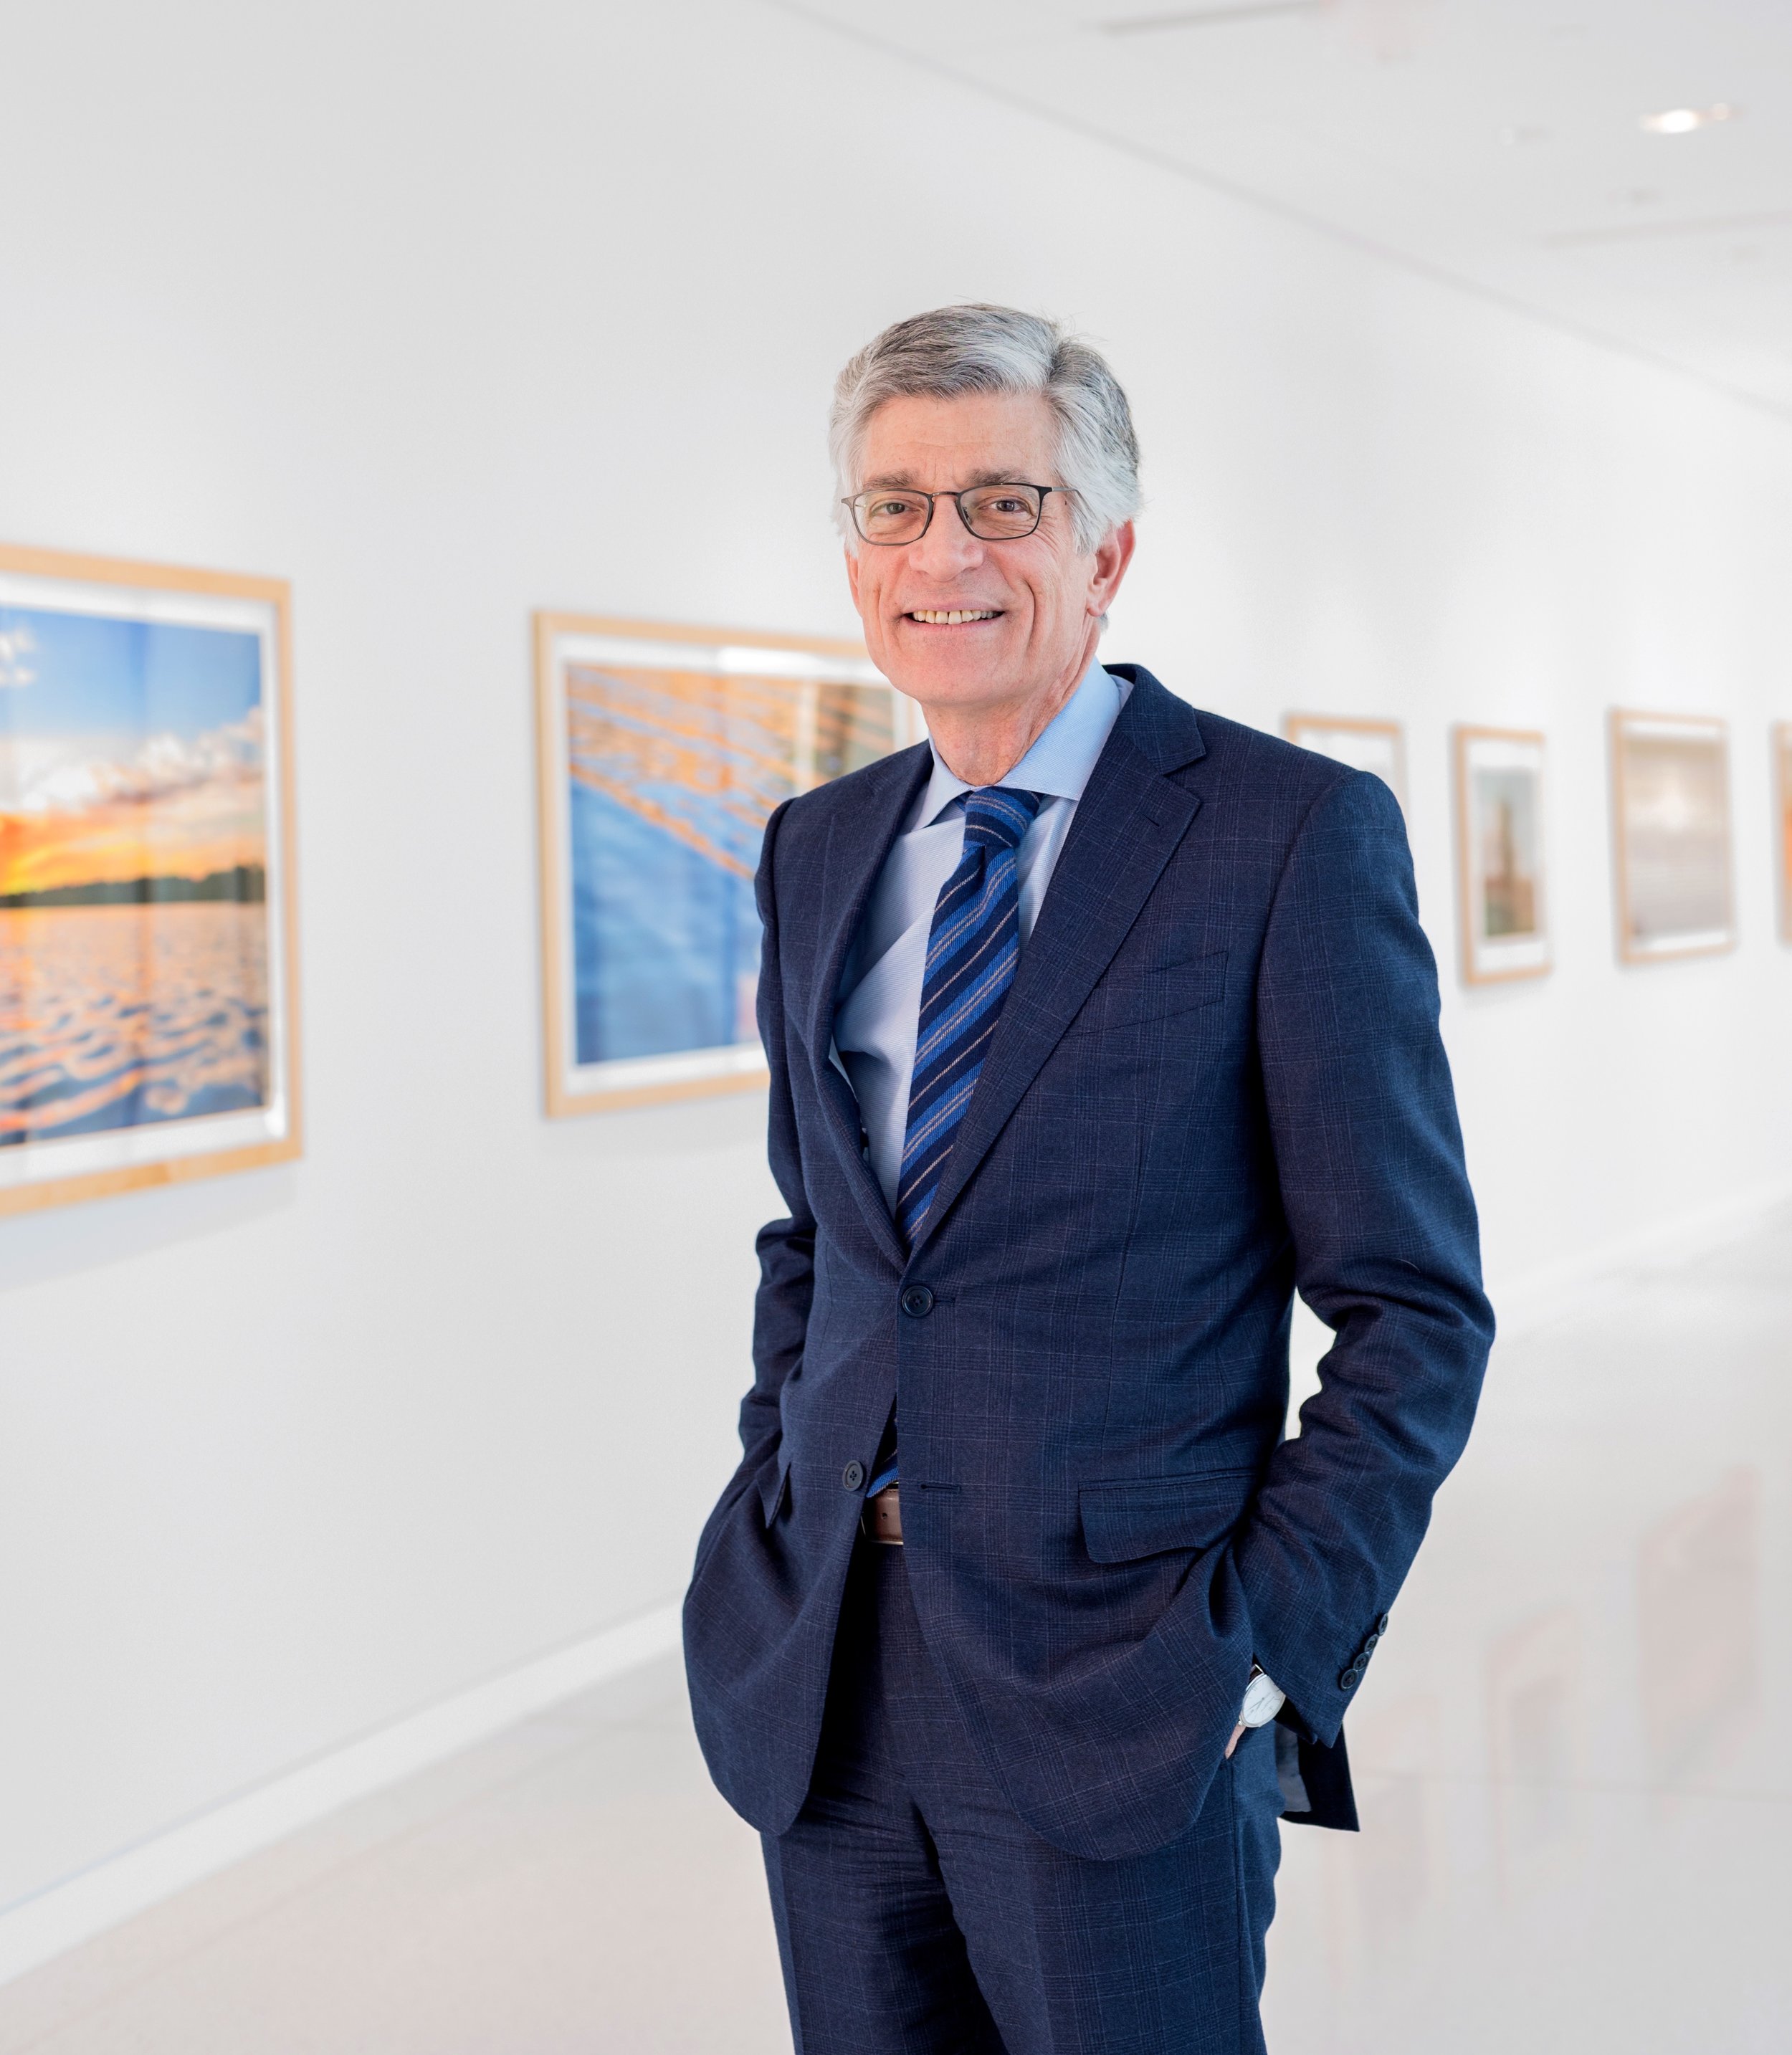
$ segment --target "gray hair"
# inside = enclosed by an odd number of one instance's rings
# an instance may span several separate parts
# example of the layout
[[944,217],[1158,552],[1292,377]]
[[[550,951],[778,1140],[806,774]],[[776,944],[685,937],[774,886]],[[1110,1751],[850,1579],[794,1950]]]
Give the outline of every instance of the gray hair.
[[835,515],[851,549],[859,540],[843,499],[857,491],[866,433],[871,416],[886,400],[899,396],[953,396],[977,392],[1038,394],[1047,400],[1057,421],[1056,464],[1069,494],[1078,545],[1089,551],[1139,510],[1139,448],[1125,393],[1100,353],[1060,324],[1005,306],[973,303],[934,310],[893,324],[851,358],[836,381],[830,422],[830,444],[839,487]]

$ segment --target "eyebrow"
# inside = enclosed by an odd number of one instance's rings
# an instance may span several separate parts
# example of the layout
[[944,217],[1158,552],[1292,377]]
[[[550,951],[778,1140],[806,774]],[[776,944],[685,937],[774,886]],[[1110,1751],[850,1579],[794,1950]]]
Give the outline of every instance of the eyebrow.
[[[921,491],[929,490],[917,484],[912,471],[901,470],[882,473],[863,480],[861,490],[890,489]],[[974,473],[956,490],[967,491],[994,484],[1029,483],[1010,468],[987,468]]]

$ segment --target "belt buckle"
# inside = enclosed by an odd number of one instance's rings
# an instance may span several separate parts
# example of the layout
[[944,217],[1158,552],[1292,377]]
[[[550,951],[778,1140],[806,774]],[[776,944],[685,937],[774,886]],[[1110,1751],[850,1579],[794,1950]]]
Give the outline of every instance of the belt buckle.
[[886,1546],[903,1546],[898,1485],[892,1482],[866,1503],[861,1515],[861,1526],[867,1539],[875,1544]]

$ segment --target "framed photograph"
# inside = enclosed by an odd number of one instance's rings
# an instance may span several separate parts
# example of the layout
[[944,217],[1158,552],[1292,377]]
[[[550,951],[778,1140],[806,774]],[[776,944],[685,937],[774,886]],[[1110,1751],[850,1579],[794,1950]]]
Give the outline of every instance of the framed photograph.
[[1455,731],[1455,749],[1462,976],[1471,985],[1540,976],[1551,967],[1545,886],[1542,794],[1544,737],[1536,733],[1462,727]]
[[1350,1850],[1338,1913],[1339,1941],[1372,1974],[1376,1967],[1423,1958],[1438,1946],[1438,1927],[1447,1914],[1451,1885],[1451,1852],[1444,1797],[1445,1724],[1439,1698],[1429,1691],[1406,1694],[1387,1703],[1360,1701],[1352,1713],[1352,1761],[1357,1802],[1366,1829]]
[[1611,715],[1617,917],[1620,958],[1633,964],[1727,949],[1735,945],[1727,726],[1715,718],[1652,715],[1617,710]]
[[546,1106],[554,1117],[755,1086],[766,1075],[754,1015],[760,934],[752,887],[765,822],[781,801],[922,738],[920,712],[870,665],[861,645],[843,641],[543,613],[536,617]]
[[1727,1471],[1709,1490],[1672,1508],[1640,1538],[1636,1556],[1636,1637],[1644,1731],[1652,1774],[1671,1781],[1736,1754],[1738,1743],[1758,1726],[1762,1709],[1763,1561],[1762,1473],[1751,1465]]
[[0,546],[0,1214],[266,1164],[297,1156],[301,1148],[290,722],[291,669],[288,586],[278,581]]
[[1792,945],[1792,722],[1776,725],[1773,735],[1775,775],[1774,821],[1778,876],[1781,940]]
[[1507,1631],[1492,1644],[1488,1668],[1491,1784],[1501,1874],[1509,1897],[1530,1896],[1564,1880],[1576,1868],[1586,1824],[1581,1789],[1585,1757],[1583,1624],[1576,1610],[1564,1606],[1532,1616]]
[[1305,713],[1289,714],[1285,723],[1285,738],[1292,743],[1380,777],[1393,791],[1404,812],[1407,803],[1403,730],[1397,722]]

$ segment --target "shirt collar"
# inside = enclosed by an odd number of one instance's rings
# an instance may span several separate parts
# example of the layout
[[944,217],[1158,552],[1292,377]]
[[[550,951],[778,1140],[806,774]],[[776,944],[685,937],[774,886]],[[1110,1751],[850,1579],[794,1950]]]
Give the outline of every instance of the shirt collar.
[[[1068,700],[1001,783],[1007,788],[1039,792],[1043,800],[1059,797],[1074,802],[1080,798],[1123,703],[1119,684],[1094,658]],[[914,825],[931,825],[970,787],[951,773],[935,751],[931,775],[914,818]]]

